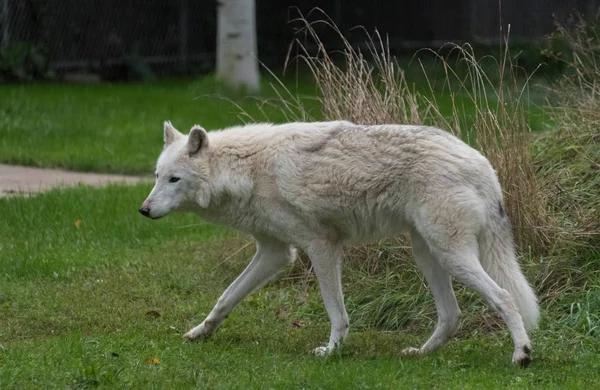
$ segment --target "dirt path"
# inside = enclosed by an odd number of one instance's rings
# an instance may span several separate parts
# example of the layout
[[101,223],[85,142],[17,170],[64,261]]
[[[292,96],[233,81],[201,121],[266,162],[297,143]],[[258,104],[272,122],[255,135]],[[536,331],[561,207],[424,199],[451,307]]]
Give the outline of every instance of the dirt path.
[[56,169],[47,169],[8,165],[0,164],[0,197],[19,195],[28,195],[45,191],[57,187],[67,187],[74,186],[80,183],[95,186],[104,186],[110,183],[117,183],[134,184],[146,179],[133,176],[113,175],[92,173],[74,172]]

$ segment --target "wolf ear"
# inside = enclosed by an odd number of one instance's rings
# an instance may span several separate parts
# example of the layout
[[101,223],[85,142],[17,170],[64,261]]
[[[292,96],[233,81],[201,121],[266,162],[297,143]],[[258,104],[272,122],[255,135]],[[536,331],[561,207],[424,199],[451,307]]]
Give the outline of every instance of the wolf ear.
[[179,131],[175,129],[171,123],[172,122],[166,121],[164,123],[164,146],[165,148],[171,144],[171,143],[180,138],[184,136],[179,132]]
[[198,125],[194,125],[191,129],[189,135],[187,147],[188,149],[188,153],[190,157],[197,154],[200,151],[208,147],[208,137],[207,133],[205,129]]

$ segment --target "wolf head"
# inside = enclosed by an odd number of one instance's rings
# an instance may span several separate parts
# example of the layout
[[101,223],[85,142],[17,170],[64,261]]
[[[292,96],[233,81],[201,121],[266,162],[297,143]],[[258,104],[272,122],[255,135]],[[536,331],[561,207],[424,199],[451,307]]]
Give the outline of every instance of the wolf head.
[[174,128],[170,122],[164,122],[164,148],[158,160],[155,173],[156,179],[154,187],[138,211],[143,215],[153,219],[161,218],[173,210],[189,210],[198,207],[207,208],[210,201],[209,178],[210,171],[208,162],[209,154],[209,145],[207,133],[200,125],[193,126],[188,135],[184,135]]

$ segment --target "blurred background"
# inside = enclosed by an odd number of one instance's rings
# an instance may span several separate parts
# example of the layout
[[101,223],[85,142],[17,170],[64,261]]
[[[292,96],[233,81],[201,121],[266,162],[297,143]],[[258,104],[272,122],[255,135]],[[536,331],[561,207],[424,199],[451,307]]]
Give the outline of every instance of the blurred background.
[[[0,0],[1,73],[4,80],[68,76],[74,72],[105,80],[127,80],[211,72],[215,67],[217,47],[217,0]],[[255,29],[259,60],[267,66],[275,68],[284,62],[297,25],[292,21],[301,15],[310,18],[310,11],[318,6],[339,27],[353,45],[364,43],[364,35],[351,29],[361,25],[370,33],[376,28],[389,39],[389,46],[394,54],[407,53],[425,47],[438,48],[447,42],[493,45],[501,42],[500,26],[511,25],[510,39],[513,45],[526,45],[532,63],[540,56],[539,44],[554,30],[556,21],[562,22],[575,11],[587,19],[594,19],[599,0],[426,0],[422,1],[298,0],[262,0],[255,3]],[[318,34],[329,49],[339,43],[337,34]]]

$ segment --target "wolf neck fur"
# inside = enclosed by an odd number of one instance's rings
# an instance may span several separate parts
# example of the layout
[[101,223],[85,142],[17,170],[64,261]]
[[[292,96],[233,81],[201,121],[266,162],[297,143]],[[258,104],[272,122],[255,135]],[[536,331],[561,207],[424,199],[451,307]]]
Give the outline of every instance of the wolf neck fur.
[[222,150],[217,150],[212,151],[209,161],[210,171],[209,186],[210,184],[210,203],[208,208],[199,210],[199,213],[202,217],[218,223],[226,223],[241,228],[244,222],[240,220],[240,210],[247,209],[251,201],[254,184],[248,171],[251,167],[251,165],[237,163],[238,157],[229,155]]

